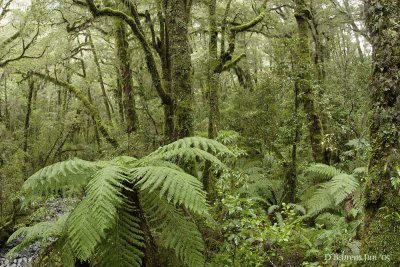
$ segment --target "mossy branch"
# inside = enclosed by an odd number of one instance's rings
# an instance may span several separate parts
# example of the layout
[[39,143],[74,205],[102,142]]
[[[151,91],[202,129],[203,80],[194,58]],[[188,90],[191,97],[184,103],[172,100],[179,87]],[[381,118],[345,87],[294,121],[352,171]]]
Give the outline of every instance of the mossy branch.
[[93,117],[96,124],[100,132],[106,140],[109,143],[115,148],[119,147],[117,140],[110,136],[108,131],[102,122],[99,111],[89,100],[83,93],[82,90],[71,84],[57,79],[47,75],[37,72],[32,72],[31,74],[39,77],[54,84],[65,88],[74,94],[78,98]]
[[246,23],[236,26],[235,26],[230,29],[232,34],[232,32],[236,34],[237,33],[245,31],[255,26],[263,20],[265,16],[265,12],[263,11],[256,17],[252,20]]
[[[265,18],[265,12],[263,11],[256,17],[252,20],[248,22],[230,28],[229,42],[228,49],[226,52],[220,55],[219,64],[216,66],[215,71],[221,70],[225,69],[225,64],[232,59],[232,56],[235,50],[235,42],[236,36],[238,33],[246,31],[257,25],[259,23]],[[240,58],[236,58],[239,59],[240,61]],[[232,62],[234,61],[233,59]]]
[[105,16],[118,18],[126,22],[130,27],[132,31],[135,36],[139,41],[141,45],[145,55],[147,67],[149,71],[152,78],[153,84],[158,94],[161,99],[163,104],[171,104],[172,100],[171,96],[166,92],[162,84],[160,75],[157,66],[155,58],[152,52],[150,44],[147,41],[144,33],[140,26],[136,22],[134,18],[121,11],[110,8],[109,7],[99,8],[95,5],[93,0],[86,0],[87,5],[93,16],[98,17]]
[[223,66],[222,71],[226,71],[229,70],[234,67],[239,63],[239,61],[245,57],[246,57],[246,54],[242,53],[244,54],[242,54],[237,57],[233,59],[229,62]]

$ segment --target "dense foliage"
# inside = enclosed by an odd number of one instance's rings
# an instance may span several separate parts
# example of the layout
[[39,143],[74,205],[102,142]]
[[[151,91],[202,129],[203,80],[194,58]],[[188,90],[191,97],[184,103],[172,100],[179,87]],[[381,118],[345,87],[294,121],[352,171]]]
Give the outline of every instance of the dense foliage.
[[56,266],[237,267],[272,266],[400,266],[400,220],[399,103],[399,39],[400,7],[396,1],[314,0],[51,0],[0,0],[0,267],[6,266],[31,250],[36,250],[27,264],[16,261],[21,266]]

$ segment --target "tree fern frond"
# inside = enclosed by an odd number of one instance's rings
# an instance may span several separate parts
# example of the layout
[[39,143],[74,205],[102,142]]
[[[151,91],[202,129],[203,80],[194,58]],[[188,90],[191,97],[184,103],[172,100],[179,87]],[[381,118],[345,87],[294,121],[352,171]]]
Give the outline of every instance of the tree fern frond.
[[151,160],[156,159],[168,160],[177,161],[181,160],[185,162],[204,161],[209,161],[214,164],[220,167],[226,167],[217,157],[206,151],[198,148],[190,147],[182,147],[173,150],[167,151],[162,152],[164,153],[159,153],[151,155],[147,158]]
[[103,227],[100,227],[100,231],[96,224],[96,219],[92,216],[93,214],[91,211],[92,208],[89,203],[85,198],[78,206],[74,209],[69,217],[67,224],[68,237],[67,241],[69,244],[75,256],[79,259],[85,261],[89,259],[94,253],[96,246],[100,244],[105,235]]
[[87,189],[87,196],[75,209],[72,213],[69,222],[69,237],[73,251],[80,260],[88,260],[93,253],[96,247],[106,236],[105,232],[109,229],[113,228],[118,217],[117,210],[124,202],[124,196],[121,189],[126,189],[123,183],[127,179],[126,172],[123,168],[114,165],[110,165],[101,169],[94,174],[92,179],[89,183]]
[[353,175],[365,175],[367,172],[368,171],[366,167],[357,167],[359,168],[355,168],[353,171]]
[[75,158],[70,160],[59,162],[43,168],[35,173],[26,180],[23,186],[23,190],[25,191],[27,197],[32,196],[47,195],[62,189],[67,186],[70,188],[77,188],[85,186],[90,179],[91,175],[100,169],[100,163],[95,163]]
[[138,160],[137,158],[128,156],[120,156],[116,157],[108,162],[118,165],[129,166],[136,163]]
[[[54,223],[40,223],[29,228],[24,228],[14,233],[13,238],[21,234],[26,234],[25,242],[38,239],[45,240],[52,236],[58,237],[57,241],[52,243],[52,248],[66,253],[57,255],[67,258],[70,266],[74,260],[88,261],[97,266],[141,266],[147,232],[142,232],[142,226],[146,221],[135,208],[142,207],[154,230],[158,232],[161,244],[168,249],[172,248],[186,265],[195,267],[204,265],[203,251],[205,246],[195,224],[189,217],[189,213],[203,216],[208,214],[208,205],[202,183],[178,165],[184,161],[206,160],[220,166],[224,164],[213,154],[232,154],[225,146],[215,141],[204,138],[193,137],[182,139],[163,147],[146,157],[139,160],[134,158],[121,156],[109,161],[90,162],[78,159],[60,162],[44,168],[33,175],[24,183],[25,196],[36,194],[44,195],[66,188],[85,188],[86,194],[84,198],[63,221],[63,227],[55,228]],[[129,202],[131,189],[137,191],[140,197],[135,205]]]
[[306,206],[308,210],[308,214],[313,214],[318,213],[326,209],[334,206],[335,201],[331,195],[327,191],[325,187],[321,187],[316,190],[311,199],[310,199],[306,202]]
[[191,211],[199,214],[203,214],[207,213],[208,208],[204,191],[202,189],[202,183],[197,179],[189,174],[166,167],[150,166],[138,167],[133,169],[131,173],[131,179],[139,187],[141,191],[146,190],[150,192],[157,190],[160,196],[165,196],[167,200],[175,205],[183,205]]
[[124,201],[124,197],[122,193],[122,189],[127,189],[122,182],[127,181],[127,176],[125,175],[129,172],[121,167],[110,165],[96,172],[93,176],[93,178],[89,183],[87,187],[87,193],[86,200],[91,207],[91,213],[93,213],[93,217],[96,221],[96,227],[103,229],[107,229],[113,225],[117,217],[117,210]]
[[351,194],[358,188],[359,184],[357,180],[354,176],[342,173],[333,177],[330,181],[325,184],[325,187],[329,190],[330,194],[334,199],[335,203],[335,205],[337,205],[341,203]]
[[164,247],[168,249],[173,249],[176,253],[177,257],[186,265],[191,267],[204,266],[205,261],[203,253],[204,253],[204,243],[201,235],[195,223],[185,216],[171,204],[162,200],[156,193],[151,193],[147,191],[141,193],[141,197],[144,211],[148,218],[149,223],[153,230],[159,233],[158,242]]
[[326,212],[317,216],[315,220],[316,223],[324,226],[324,228],[328,229],[332,229],[336,227],[337,227],[338,224],[340,224],[343,217],[338,215]]
[[135,167],[143,167],[151,165],[152,166],[164,167],[176,170],[182,172],[185,170],[175,163],[173,163],[169,161],[158,159],[150,159],[152,160],[143,159],[138,162]]
[[313,196],[307,203],[309,209],[309,213],[317,213],[325,209],[329,208],[333,208],[341,203],[348,197],[358,189],[359,185],[357,180],[354,176],[343,173],[340,173],[332,178],[331,180],[320,185],[320,187]]
[[25,227],[21,227],[10,236],[7,242],[10,242],[16,239],[20,236],[24,236],[23,240],[11,250],[9,251],[8,256],[12,256],[16,253],[35,241],[40,241],[44,243],[47,243],[51,237],[60,237],[64,229],[68,214],[64,214],[54,221],[50,221],[42,222],[36,224],[32,226]]
[[337,175],[343,173],[342,171],[332,166],[327,165],[319,163],[317,163],[309,166],[306,170],[306,172],[316,175],[319,177],[327,179],[328,178],[332,178],[332,177]]
[[205,151],[209,151],[215,154],[221,154],[234,155],[227,147],[220,143],[214,140],[201,137],[185,137],[187,138],[180,139],[172,143],[165,146],[161,147],[149,155],[155,156],[153,155],[164,153],[175,150],[183,148],[197,148]]
[[108,231],[107,239],[98,247],[97,260],[99,262],[99,266],[110,267],[108,266],[129,267],[138,267],[142,266],[142,258],[144,255],[142,251],[145,245],[143,235],[139,223],[139,219],[135,216],[134,207],[126,201],[118,210],[118,220],[114,227]]

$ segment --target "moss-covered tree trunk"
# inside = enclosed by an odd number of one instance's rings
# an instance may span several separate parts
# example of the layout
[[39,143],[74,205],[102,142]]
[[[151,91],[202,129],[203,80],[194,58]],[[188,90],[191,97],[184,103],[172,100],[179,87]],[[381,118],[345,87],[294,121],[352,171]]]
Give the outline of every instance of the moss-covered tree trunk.
[[[28,85],[28,86],[27,107],[25,119],[24,128],[24,139],[23,150],[26,154],[28,150],[28,143],[30,127],[30,122],[32,110],[32,101],[33,95],[35,88],[35,82],[33,78],[29,78]],[[25,156],[26,161],[28,160],[27,156],[26,158]]]
[[192,85],[192,76],[191,51],[188,33],[190,13],[190,1],[180,0],[168,0],[166,15],[167,30],[169,42],[169,53],[171,65],[171,88],[175,106],[175,121],[176,119],[174,139],[178,139],[193,135],[193,107],[194,97]]
[[370,87],[371,98],[372,118],[370,129],[370,139],[372,150],[369,165],[369,173],[366,188],[365,197],[366,201],[364,227],[362,239],[362,254],[377,255],[390,255],[391,262],[386,262],[379,259],[375,261],[367,261],[360,263],[360,266],[373,266],[380,267],[400,265],[400,222],[399,218],[400,204],[399,188],[395,188],[391,182],[391,177],[399,177],[395,167],[399,165],[399,145],[400,125],[400,54],[400,34],[399,30],[400,20],[400,6],[398,1],[388,0],[384,1],[370,0],[365,0],[366,24],[370,34],[373,51],[372,57],[373,61],[373,70]]
[[[161,60],[161,64],[162,80],[164,88],[167,94],[171,96],[171,66],[169,46],[168,26],[165,20],[165,15],[168,4],[168,1],[157,1],[157,13],[159,24],[160,33],[159,35],[160,39],[157,47],[157,51]],[[174,140],[174,131],[175,127],[174,114],[175,111],[174,106],[174,101],[172,101],[164,106],[164,135],[166,143],[168,143]]]
[[94,62],[96,66],[98,74],[99,83],[101,88],[102,96],[104,104],[106,110],[107,118],[110,122],[112,120],[111,113],[111,107],[109,99],[106,91],[103,77],[103,73],[101,69],[99,58],[95,47],[93,41],[92,37],[90,32],[88,30],[87,34],[89,45],[90,45],[93,56]]
[[297,64],[297,82],[301,97],[300,101],[302,102],[305,112],[307,116],[312,154],[316,162],[324,162],[323,135],[321,120],[316,108],[314,97],[314,92],[312,84],[312,79],[311,72],[312,74],[309,40],[309,31],[308,20],[310,16],[310,11],[308,10],[304,0],[295,0],[296,7],[295,10],[295,16],[298,28],[298,39]]
[[[101,8],[95,4],[95,0],[85,0],[86,3],[93,16],[97,17],[101,17],[101,16],[118,18],[124,21],[128,24],[132,32],[139,42],[144,54],[146,65],[151,77],[153,85],[159,96],[165,112],[166,132],[169,136],[173,134],[168,131],[173,123],[172,119],[173,113],[174,99],[164,86],[164,80],[162,79],[157,67],[157,63],[153,53],[153,49],[146,37],[140,21],[140,16],[135,5],[130,5],[128,1],[123,1],[124,5],[129,8],[130,15],[119,10],[107,7]],[[173,20],[182,21],[179,17],[172,16]],[[173,5],[174,9],[179,7]],[[180,22],[175,24],[180,25]],[[178,0],[173,2],[179,2]],[[185,0],[180,2],[186,2]]]
[[132,80],[132,72],[130,63],[130,59],[128,47],[129,45],[127,39],[125,24],[119,20],[115,20],[116,36],[115,35],[116,42],[116,51],[118,63],[118,80],[122,91],[123,97],[123,103],[125,119],[127,133],[131,133],[137,130],[138,126],[138,118],[135,107],[134,90]]
[[219,95],[220,77],[220,73],[215,71],[217,67],[219,62],[218,53],[218,33],[217,28],[216,5],[216,0],[210,0],[209,7],[209,48],[208,71],[207,84],[209,95],[209,114],[208,137],[211,139],[216,138],[218,133],[219,123],[220,118],[219,105]]
[[[209,41],[208,70],[207,83],[209,106],[208,138],[212,139],[217,138],[220,118],[219,103],[220,72],[215,71],[219,63],[218,52],[218,33],[217,28],[216,5],[216,0],[210,0],[209,5]],[[204,189],[208,194],[208,200],[212,203],[216,200],[216,177],[211,171],[211,163],[207,161],[205,167],[203,178]]]

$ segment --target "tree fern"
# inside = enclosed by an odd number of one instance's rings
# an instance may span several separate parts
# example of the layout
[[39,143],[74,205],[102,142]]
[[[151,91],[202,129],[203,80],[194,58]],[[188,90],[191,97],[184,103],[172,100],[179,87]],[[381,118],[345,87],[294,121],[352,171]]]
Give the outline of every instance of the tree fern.
[[[185,172],[180,163],[194,161],[209,161],[220,166],[224,165],[215,155],[232,155],[229,149],[216,141],[197,137],[192,137],[179,140],[161,148],[141,159],[122,156],[109,161],[90,162],[78,159],[74,159],[54,164],[37,172],[25,182],[24,191],[27,197],[39,193],[44,195],[67,187],[84,188],[86,193],[83,199],[70,214],[65,215],[62,231],[52,232],[58,239],[59,246],[54,247],[68,252],[69,258],[75,258],[101,266],[141,266],[146,236],[152,233],[156,234],[157,244],[168,249],[173,249],[185,265],[195,267],[204,265],[203,251],[204,247],[201,235],[190,215],[208,216],[208,206],[201,182],[193,176]],[[32,237],[25,240],[46,239],[49,234],[45,231],[38,231],[34,229],[50,229],[51,223],[41,223],[26,229],[20,229],[18,234],[26,230],[32,233]],[[143,225],[147,225],[151,231],[142,229]],[[137,200],[132,201],[132,195],[137,196]]]
[[172,150],[168,150],[164,151],[155,153],[150,155],[147,159],[152,161],[158,159],[175,161],[180,159],[186,161],[191,161],[191,162],[200,160],[203,161],[209,161],[214,164],[220,167],[226,166],[215,156],[201,149],[193,147],[181,147]]
[[[309,209],[308,212],[312,214],[317,213],[323,210],[330,208],[335,208],[340,204],[346,199],[354,194],[360,187],[359,183],[357,179],[354,175],[350,175],[342,172],[334,167],[321,164],[311,166],[311,171],[327,177],[331,174],[331,179],[327,182],[320,184],[315,192],[312,197],[308,200],[306,204]],[[310,171],[310,168],[307,170]]]

